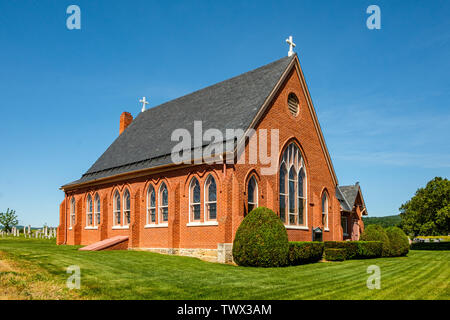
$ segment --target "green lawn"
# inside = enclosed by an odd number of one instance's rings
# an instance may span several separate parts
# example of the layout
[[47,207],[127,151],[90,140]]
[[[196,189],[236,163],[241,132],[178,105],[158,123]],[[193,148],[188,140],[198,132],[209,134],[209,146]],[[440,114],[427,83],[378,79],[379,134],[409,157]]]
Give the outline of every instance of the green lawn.
[[[411,251],[407,257],[320,263],[286,268],[250,268],[204,262],[194,258],[162,255],[154,253],[135,251],[118,251],[86,252],[78,251],[76,246],[56,246],[53,241],[46,240],[0,239],[0,259],[21,266],[30,273],[40,273],[40,277],[51,280],[63,287],[67,278],[66,266],[77,265],[81,267],[81,288],[77,293],[78,297],[86,299],[446,299],[450,299],[450,251]],[[366,270],[368,265],[378,265],[381,269],[381,290],[369,290],[366,286],[367,275]],[[0,271],[0,280],[8,273]]]

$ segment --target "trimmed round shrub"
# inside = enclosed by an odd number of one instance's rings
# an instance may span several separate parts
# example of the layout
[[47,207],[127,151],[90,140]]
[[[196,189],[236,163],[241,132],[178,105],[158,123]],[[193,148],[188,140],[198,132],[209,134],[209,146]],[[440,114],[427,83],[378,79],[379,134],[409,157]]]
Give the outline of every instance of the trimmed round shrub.
[[325,248],[325,259],[328,261],[344,261],[346,258],[346,251],[345,249],[329,248]]
[[233,244],[233,257],[235,262],[241,266],[270,267],[275,267],[287,265],[287,261],[289,246],[287,233],[283,224],[277,215],[270,209],[263,207],[258,207],[250,212],[244,219],[237,230]]
[[365,229],[360,238],[360,240],[365,241],[380,241],[383,243],[382,256],[388,256],[389,246],[389,239],[384,229],[379,225],[368,225]]
[[297,265],[317,262],[321,260],[323,255],[324,246],[324,242],[289,242],[289,248],[288,259],[289,265]]
[[388,256],[394,257],[399,256],[406,256],[409,251],[409,241],[407,235],[403,231],[403,230],[397,227],[390,227],[386,229],[386,233],[389,239]]

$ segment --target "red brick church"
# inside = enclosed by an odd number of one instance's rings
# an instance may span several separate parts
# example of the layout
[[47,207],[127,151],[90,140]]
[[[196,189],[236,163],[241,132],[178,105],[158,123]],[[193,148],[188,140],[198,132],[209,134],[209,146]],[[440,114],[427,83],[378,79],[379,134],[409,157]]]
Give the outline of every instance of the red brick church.
[[[60,206],[60,221],[57,244],[88,245],[111,238],[109,249],[139,249],[167,253],[196,256],[206,259],[223,262],[229,261],[232,243],[237,229],[246,214],[254,207],[265,206],[275,211],[285,225],[290,241],[297,241],[358,239],[363,227],[362,216],[367,214],[359,183],[349,186],[339,186],[338,182],[297,55],[290,52],[289,56],[254,70],[152,108],[145,110],[145,98],[143,110],[134,120],[128,112],[121,114],[119,135],[104,153],[80,179],[62,186],[65,196]],[[209,127],[224,132],[229,128],[258,133],[278,128],[279,148],[275,150],[276,168],[272,174],[262,173],[267,164],[250,161],[250,140],[245,138],[238,149],[236,142],[215,156],[223,161],[194,160],[184,163],[174,163],[171,157],[172,151],[177,142],[171,139],[172,133],[180,127],[192,132],[196,121],[201,121],[204,133]],[[225,161],[225,155],[232,158],[233,162]],[[208,148],[208,144],[203,144],[200,149]]]

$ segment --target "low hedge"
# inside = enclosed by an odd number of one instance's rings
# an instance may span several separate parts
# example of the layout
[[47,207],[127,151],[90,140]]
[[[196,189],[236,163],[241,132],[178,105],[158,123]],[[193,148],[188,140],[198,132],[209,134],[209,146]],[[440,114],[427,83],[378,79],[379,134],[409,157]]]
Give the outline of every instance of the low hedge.
[[410,245],[410,249],[413,250],[450,250],[450,242],[416,242],[418,243],[413,243]]
[[325,248],[325,259],[328,261],[342,261],[346,260],[346,249],[332,248]]
[[379,225],[368,225],[365,229],[363,233],[361,235],[360,240],[365,241],[381,241],[383,244],[383,256],[388,256],[389,248],[389,239],[384,228]]
[[336,249],[341,249],[345,250],[346,254],[346,259],[362,259],[377,258],[382,256],[383,248],[383,243],[380,241],[325,241],[325,249],[329,248]]
[[317,262],[321,260],[323,255],[324,247],[324,242],[289,242],[288,261],[290,265],[297,265]]

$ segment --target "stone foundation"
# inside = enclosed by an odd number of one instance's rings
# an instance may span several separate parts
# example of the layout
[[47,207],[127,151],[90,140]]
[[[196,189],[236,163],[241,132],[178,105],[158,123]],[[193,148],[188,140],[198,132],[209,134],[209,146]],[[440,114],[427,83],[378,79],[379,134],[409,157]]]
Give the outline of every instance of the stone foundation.
[[137,249],[131,248],[129,249],[134,250],[148,251],[163,254],[185,256],[193,257],[198,258],[205,261],[223,263],[232,263],[232,243],[219,243],[217,249],[191,248],[135,248]]

